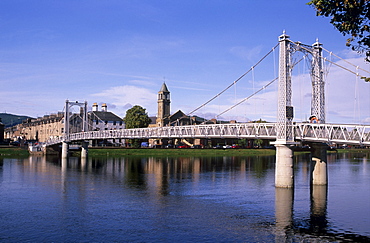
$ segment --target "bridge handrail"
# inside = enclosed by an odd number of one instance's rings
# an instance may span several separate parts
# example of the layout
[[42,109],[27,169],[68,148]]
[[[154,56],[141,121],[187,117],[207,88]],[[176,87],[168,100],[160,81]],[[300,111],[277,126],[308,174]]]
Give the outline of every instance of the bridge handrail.
[[[69,137],[63,136],[46,141],[46,146],[60,143],[64,141],[68,142],[95,139],[112,139],[116,138],[129,139],[142,138],[149,139],[172,138],[234,138],[265,139],[276,140],[276,123],[229,123],[227,124],[212,124],[198,125],[176,126],[145,128],[110,130],[92,131],[69,134]],[[293,126],[295,140],[311,142],[341,143],[354,144],[370,145],[370,125],[334,124],[294,123]]]

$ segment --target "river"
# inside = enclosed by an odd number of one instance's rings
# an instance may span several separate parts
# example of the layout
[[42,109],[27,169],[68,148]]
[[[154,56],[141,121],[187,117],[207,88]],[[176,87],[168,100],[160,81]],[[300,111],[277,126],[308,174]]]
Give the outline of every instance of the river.
[[57,157],[0,158],[0,242],[7,242],[268,242],[325,242],[370,241],[370,154],[354,153],[328,154],[329,185],[310,187],[309,162],[309,154],[296,155],[294,159],[295,173],[295,189],[279,189],[274,187],[275,156],[227,157],[116,157],[98,158],[90,157],[84,160],[74,157],[62,161]]

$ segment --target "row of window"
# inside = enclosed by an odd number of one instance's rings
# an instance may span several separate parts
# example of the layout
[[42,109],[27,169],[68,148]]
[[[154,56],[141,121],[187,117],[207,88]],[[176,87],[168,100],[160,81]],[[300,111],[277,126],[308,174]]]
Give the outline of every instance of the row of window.
[[[100,121],[101,120],[95,120],[95,124],[98,125]],[[117,121],[113,121],[113,125],[117,125]],[[122,126],[123,124],[122,120],[121,122],[120,120],[119,125]],[[108,123],[108,121],[104,121],[104,124],[107,125]]]

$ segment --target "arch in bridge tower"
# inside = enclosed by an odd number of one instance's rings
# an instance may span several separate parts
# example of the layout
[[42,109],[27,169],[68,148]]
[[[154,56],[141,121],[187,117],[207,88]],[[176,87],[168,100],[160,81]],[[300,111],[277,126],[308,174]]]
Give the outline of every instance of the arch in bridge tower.
[[65,108],[64,121],[64,140],[67,141],[69,140],[70,128],[70,117],[71,113],[70,110],[73,106],[77,106],[81,107],[80,115],[82,116],[82,132],[86,132],[88,130],[87,123],[87,102],[81,103],[77,101],[75,102],[71,102],[68,100],[66,100]]
[[[275,143],[276,149],[276,160],[275,183],[275,187],[284,187],[288,188],[294,186],[293,153],[291,145],[295,144],[294,140],[293,125],[293,108],[291,102],[292,93],[291,84],[291,75],[294,65],[292,62],[292,56],[294,52],[299,51],[306,53],[311,59],[312,100],[311,103],[311,114],[317,117],[321,123],[325,123],[325,102],[322,57],[322,45],[317,41],[311,46],[305,45],[298,42],[293,42],[289,40],[289,36],[284,33],[279,37],[279,72],[278,95],[278,104],[277,125],[276,129],[277,139]],[[326,158],[321,158],[313,170],[318,175],[314,175],[313,184],[325,184]],[[322,145],[318,154],[322,157],[323,150]],[[321,168],[317,165],[321,163]]]
[[325,86],[323,70],[322,48],[322,44],[317,41],[311,46],[289,40],[289,36],[284,33],[279,38],[279,73],[278,96],[277,132],[277,141],[286,142],[292,142],[293,140],[292,122],[293,118],[293,108],[291,102],[292,93],[291,84],[291,76],[294,65],[292,62],[292,56],[296,51],[304,52],[310,60],[311,69],[310,73],[312,85],[311,116],[316,116],[316,117],[320,123],[325,123],[326,118],[325,113]]
[[82,117],[82,132],[86,132],[88,128],[87,127],[87,102],[81,103],[77,102],[79,101],[73,102],[68,101],[70,100],[66,100],[65,108],[64,121],[64,135],[62,143],[62,158],[66,158],[68,157],[68,153],[69,147],[68,143],[70,140],[70,117],[71,113],[70,111],[71,107],[76,105],[81,107],[81,109],[80,113]]

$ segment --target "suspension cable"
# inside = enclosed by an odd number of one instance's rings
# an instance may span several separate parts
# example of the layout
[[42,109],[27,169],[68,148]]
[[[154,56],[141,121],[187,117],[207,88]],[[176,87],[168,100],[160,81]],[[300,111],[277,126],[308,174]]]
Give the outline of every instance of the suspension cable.
[[[328,62],[349,72],[357,76],[361,76],[359,77],[364,78],[366,77],[359,75],[359,73],[353,71],[348,68],[342,66],[330,60],[329,60],[325,57],[321,57],[323,60]],[[365,72],[370,74],[370,72],[361,68],[359,68],[355,65],[342,58],[341,58],[333,53],[323,48],[322,49],[324,50],[332,55],[333,55],[343,61],[349,64],[357,69],[359,69]],[[309,48],[304,46],[305,45],[299,45],[299,47],[309,52],[312,52]],[[296,43],[292,42],[292,43],[297,45]]]
[[[357,72],[355,72],[351,70],[336,63],[332,61],[327,59],[328,58],[323,58],[323,60],[328,62],[347,71],[357,76],[360,76],[362,78],[366,78],[362,76]],[[370,74],[370,72],[366,71],[366,72]]]
[[[264,90],[275,81],[280,77],[277,77],[271,81],[266,85],[261,88],[249,96],[245,98],[239,102],[230,107],[221,113],[215,116],[215,118],[216,118],[227,112],[231,110],[237,106],[251,98],[255,95]],[[304,60],[304,57],[303,57],[299,60],[294,64],[293,64],[292,68],[303,60]]]
[[359,67],[344,59],[329,51],[324,48],[322,48],[323,50],[327,52],[341,60],[354,67],[357,69],[359,69],[365,72],[370,74],[370,72],[366,70],[361,68],[362,67]]
[[241,101],[230,107],[221,113],[215,116],[215,118],[216,118],[229,111],[242,103],[246,101],[263,90],[265,89],[275,81],[279,78],[277,76],[276,78],[269,82],[269,83],[258,90],[254,92],[254,93],[247,97],[241,100]]
[[268,55],[272,53],[274,49],[278,47],[279,44],[277,44],[264,56],[253,66],[246,72],[243,74],[237,79],[228,86],[223,90],[219,93],[206,102],[201,105],[192,111],[187,114],[190,115],[208,104],[212,101],[218,97],[239,81],[250,72],[265,59]]

